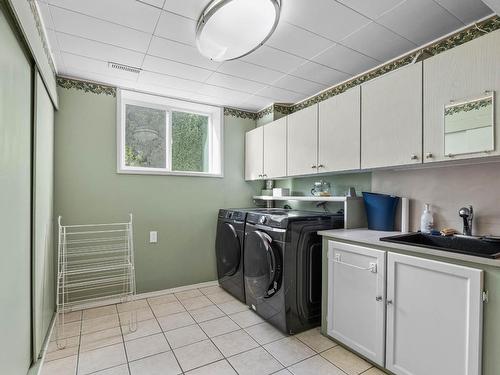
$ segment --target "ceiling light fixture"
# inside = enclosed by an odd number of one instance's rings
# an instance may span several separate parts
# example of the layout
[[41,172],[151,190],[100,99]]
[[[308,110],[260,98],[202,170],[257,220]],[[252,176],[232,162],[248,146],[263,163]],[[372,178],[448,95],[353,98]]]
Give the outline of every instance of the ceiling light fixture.
[[198,20],[196,31],[196,43],[200,53],[214,61],[224,61],[236,59],[251,53],[262,45],[273,33],[279,21],[281,0],[212,0],[203,11]]

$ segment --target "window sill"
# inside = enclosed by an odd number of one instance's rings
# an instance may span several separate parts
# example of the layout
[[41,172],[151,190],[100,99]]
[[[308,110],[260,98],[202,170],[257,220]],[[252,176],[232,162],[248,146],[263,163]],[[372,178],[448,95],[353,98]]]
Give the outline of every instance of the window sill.
[[222,178],[225,176],[221,173],[219,174],[200,172],[194,172],[160,171],[154,170],[150,171],[146,170],[119,169],[118,169],[116,174],[122,174],[145,175],[163,175],[168,176],[191,177],[201,177],[218,178]]

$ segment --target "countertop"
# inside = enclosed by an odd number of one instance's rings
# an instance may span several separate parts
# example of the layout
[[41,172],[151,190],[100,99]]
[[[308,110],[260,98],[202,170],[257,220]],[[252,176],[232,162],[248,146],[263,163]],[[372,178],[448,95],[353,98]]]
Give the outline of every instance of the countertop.
[[493,259],[439,250],[428,248],[414,246],[381,241],[380,238],[389,236],[405,234],[401,232],[368,230],[364,227],[359,229],[339,229],[319,231],[318,234],[327,237],[345,242],[351,242],[369,245],[389,250],[393,249],[403,253],[408,252],[434,256],[468,262],[472,263],[492,266],[500,268],[500,259]]

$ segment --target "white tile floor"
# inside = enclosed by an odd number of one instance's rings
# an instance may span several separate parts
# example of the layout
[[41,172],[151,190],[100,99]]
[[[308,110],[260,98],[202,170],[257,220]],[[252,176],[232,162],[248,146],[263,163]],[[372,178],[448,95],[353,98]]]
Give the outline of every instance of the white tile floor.
[[[380,375],[385,374],[354,354],[337,345],[320,334],[318,328],[293,336],[286,336],[264,321],[257,315],[220,288],[216,287],[200,288],[127,303],[96,308],[66,314],[65,349],[58,349],[55,341],[50,342],[41,375],[176,375],[180,374],[193,375],[291,375]],[[130,311],[135,311],[138,321],[136,330],[131,331],[129,325]]]

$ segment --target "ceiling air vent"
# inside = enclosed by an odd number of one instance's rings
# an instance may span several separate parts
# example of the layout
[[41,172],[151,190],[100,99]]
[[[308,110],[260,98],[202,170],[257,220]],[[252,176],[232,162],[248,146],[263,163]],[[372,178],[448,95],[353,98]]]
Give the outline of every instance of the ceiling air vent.
[[129,72],[132,73],[139,74],[141,70],[140,68],[129,66],[112,62],[108,62],[108,67],[111,68]]

